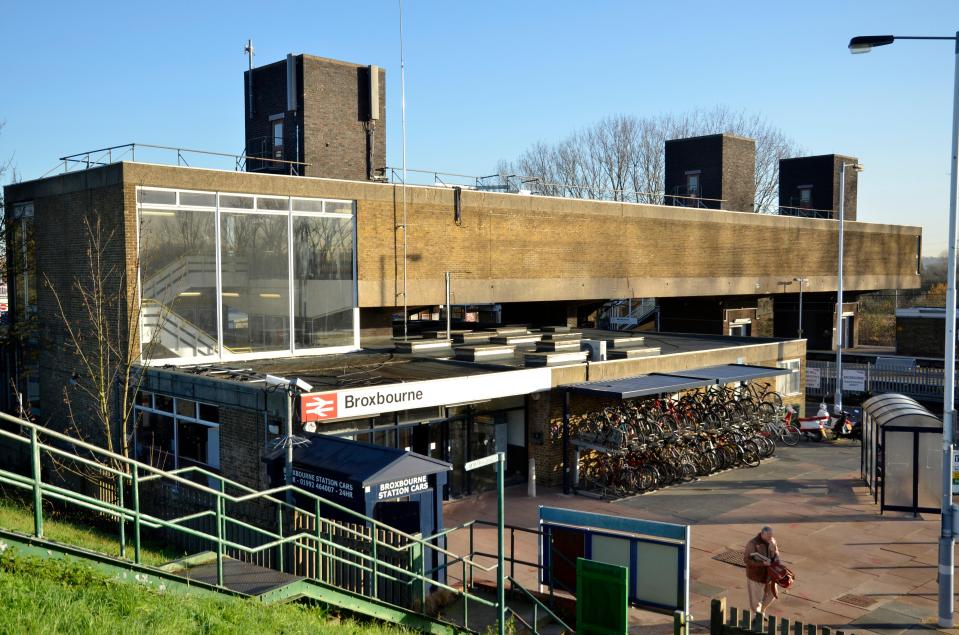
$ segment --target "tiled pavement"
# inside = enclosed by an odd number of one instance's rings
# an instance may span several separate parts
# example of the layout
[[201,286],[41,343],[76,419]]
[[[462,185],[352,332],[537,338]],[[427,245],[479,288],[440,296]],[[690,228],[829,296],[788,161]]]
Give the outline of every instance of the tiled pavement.
[[[764,523],[773,527],[785,560],[797,574],[797,583],[768,612],[787,618],[855,632],[894,635],[910,630],[929,630],[935,622],[938,516],[914,519],[911,515],[888,513],[880,516],[859,476],[859,445],[801,444],[794,448],[779,448],[776,457],[756,468],[733,470],[649,494],[611,502],[580,496],[565,496],[555,489],[540,488],[536,499],[526,497],[526,485],[507,490],[507,523],[532,528],[537,525],[537,506],[546,505],[693,525],[691,602],[693,615],[701,626],[708,617],[710,598],[725,596],[731,606],[745,606],[745,569],[712,559],[726,549],[740,549]],[[495,521],[496,505],[495,494],[486,494],[445,505],[445,526],[453,526],[474,518]],[[638,633],[670,632],[668,617],[633,609],[630,620]],[[516,555],[535,562],[537,550],[535,536],[516,534]],[[477,547],[492,554],[496,549],[495,531],[485,528],[476,532]],[[861,608],[835,599],[846,594],[863,595],[873,604]],[[450,539],[451,550],[460,553],[468,550],[465,532],[456,532]],[[516,566],[516,578],[535,589],[534,569]]]

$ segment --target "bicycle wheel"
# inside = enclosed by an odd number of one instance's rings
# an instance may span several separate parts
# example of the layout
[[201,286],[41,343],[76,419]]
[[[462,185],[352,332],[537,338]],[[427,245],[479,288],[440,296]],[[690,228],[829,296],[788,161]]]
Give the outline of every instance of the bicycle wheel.
[[760,452],[755,442],[750,440],[743,443],[741,447],[743,452],[742,453],[741,459],[744,464],[749,467],[755,467],[759,466],[761,461]]
[[791,446],[797,445],[801,437],[801,433],[798,427],[791,424],[782,424],[779,435],[784,444]]

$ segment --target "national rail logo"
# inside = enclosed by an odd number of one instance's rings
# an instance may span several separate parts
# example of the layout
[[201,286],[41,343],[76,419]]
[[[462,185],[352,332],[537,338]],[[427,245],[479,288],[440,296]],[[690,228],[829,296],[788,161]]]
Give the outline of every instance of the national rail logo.
[[324,420],[333,419],[338,417],[337,397],[336,393],[323,393],[315,394],[303,395],[301,399],[301,406],[300,419],[302,423]]

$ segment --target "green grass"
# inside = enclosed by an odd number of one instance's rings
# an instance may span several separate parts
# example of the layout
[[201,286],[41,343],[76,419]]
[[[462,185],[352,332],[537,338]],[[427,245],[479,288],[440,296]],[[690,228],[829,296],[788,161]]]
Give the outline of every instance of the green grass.
[[376,623],[366,623],[335,618],[318,607],[299,604],[264,605],[256,600],[245,599],[189,596],[159,592],[134,583],[118,582],[85,565],[57,559],[42,559],[17,555],[12,548],[0,554],[0,633],[44,634],[57,633],[79,634],[100,633],[236,633],[250,634],[273,633],[322,635],[327,633],[372,635],[410,632],[400,628]]
[[[120,557],[118,530],[118,524],[114,522],[111,527],[112,531],[106,529],[107,522],[82,516],[68,517],[58,512],[45,509],[43,530],[44,538],[77,547],[115,557]],[[33,535],[34,527],[33,508],[13,500],[0,498],[0,528]],[[185,555],[171,547],[145,541],[141,546],[142,563],[155,566],[169,562]],[[132,528],[128,523],[127,532],[127,559],[133,560]]]

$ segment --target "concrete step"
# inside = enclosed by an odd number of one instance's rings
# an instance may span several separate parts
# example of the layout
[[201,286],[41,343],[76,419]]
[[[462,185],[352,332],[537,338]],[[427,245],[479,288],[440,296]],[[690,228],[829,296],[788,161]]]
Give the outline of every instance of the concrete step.
[[505,326],[501,327],[498,327],[494,329],[489,329],[489,332],[491,332],[501,336],[511,335],[528,334],[529,332],[528,328],[524,326]]
[[515,350],[515,346],[490,344],[486,345],[457,346],[454,350],[456,360],[476,362],[495,359],[512,358]]
[[605,338],[607,345],[607,349],[620,349],[641,346],[644,344],[644,337],[639,337],[626,336],[622,337],[615,337]]
[[578,363],[586,361],[588,355],[587,351],[562,351],[558,352],[534,352],[526,353],[524,357],[526,367],[532,367],[553,366],[557,365]]
[[661,350],[659,347],[634,347],[636,348],[614,349],[607,351],[607,359],[631,359],[658,356]]
[[536,342],[536,351],[541,352],[577,351],[581,350],[581,342],[578,340],[544,340]]
[[[421,336],[425,339],[439,339],[446,338],[447,331],[445,330],[436,330],[424,331]],[[454,329],[450,331],[450,337],[457,334],[464,334],[474,332],[469,329]]]
[[395,342],[394,348],[395,352],[402,353],[406,353],[429,352],[446,350],[451,348],[452,344],[451,340],[445,339],[421,339],[419,340],[411,340],[404,342],[403,341]]
[[490,343],[495,344],[506,344],[510,345],[527,344],[537,342],[542,339],[542,334],[536,333],[535,334],[528,333],[502,336],[504,335],[496,335],[490,338]]
[[544,332],[549,333],[567,333],[571,331],[571,327],[567,326],[545,326],[540,329]]
[[543,332],[543,340],[565,341],[582,339],[582,333],[576,332]]
[[488,342],[493,335],[491,332],[471,332],[455,333],[452,334],[452,339],[455,344],[475,344]]

